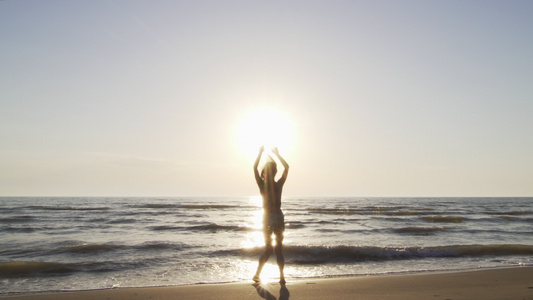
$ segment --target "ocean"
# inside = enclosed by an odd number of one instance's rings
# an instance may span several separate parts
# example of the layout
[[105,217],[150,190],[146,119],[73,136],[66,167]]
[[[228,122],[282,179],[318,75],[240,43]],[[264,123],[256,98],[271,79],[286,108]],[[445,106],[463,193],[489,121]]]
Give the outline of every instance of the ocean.
[[[34,292],[64,291],[147,286],[158,286],[251,281],[263,246],[261,199],[257,197],[245,198],[166,198],[10,197],[0,197],[0,295]],[[402,273],[407,272],[441,271],[533,265],[533,198],[385,198],[285,197],[282,204],[286,222],[284,252],[286,261],[285,274],[288,282],[302,278]],[[263,281],[278,281],[278,273],[274,255],[262,272]]]

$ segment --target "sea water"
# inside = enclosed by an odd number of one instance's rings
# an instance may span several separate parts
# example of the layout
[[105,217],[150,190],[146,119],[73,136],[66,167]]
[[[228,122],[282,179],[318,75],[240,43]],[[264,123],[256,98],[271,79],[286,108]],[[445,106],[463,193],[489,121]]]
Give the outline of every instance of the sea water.
[[[80,290],[140,286],[151,286],[251,281],[264,246],[261,198],[90,198],[0,197],[0,294],[68,290]],[[336,198],[330,197],[302,198],[283,198],[282,206],[286,222],[284,253],[286,261],[285,273],[288,281],[300,278],[452,270],[533,265],[533,198]],[[264,281],[278,280],[276,261],[273,256],[261,274]]]

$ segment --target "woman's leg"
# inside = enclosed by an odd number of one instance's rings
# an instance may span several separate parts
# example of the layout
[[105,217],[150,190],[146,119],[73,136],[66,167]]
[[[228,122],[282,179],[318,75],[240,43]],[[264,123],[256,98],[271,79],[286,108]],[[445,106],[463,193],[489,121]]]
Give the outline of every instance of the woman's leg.
[[283,235],[283,231],[276,233],[276,243],[275,250],[277,261],[278,266],[280,271],[280,283],[283,284],[285,283],[284,272],[284,268],[285,262],[284,257],[282,251]]
[[260,280],[260,274],[264,266],[272,254],[274,250],[272,246],[272,232],[266,229],[264,230],[265,240],[265,250],[264,252],[259,259],[258,267],[256,273],[253,278],[254,282],[259,282]]

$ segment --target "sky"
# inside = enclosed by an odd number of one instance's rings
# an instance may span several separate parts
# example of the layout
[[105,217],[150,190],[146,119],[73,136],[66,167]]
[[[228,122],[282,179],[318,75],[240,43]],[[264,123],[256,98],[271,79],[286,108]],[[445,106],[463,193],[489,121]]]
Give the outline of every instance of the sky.
[[[280,141],[271,141],[291,167],[284,189],[285,196],[424,197],[464,196],[468,197],[533,196],[533,1],[196,1],[0,0],[0,196],[253,196],[258,194],[252,168],[264,131],[273,128]],[[270,111],[274,117],[263,119],[264,111]]]

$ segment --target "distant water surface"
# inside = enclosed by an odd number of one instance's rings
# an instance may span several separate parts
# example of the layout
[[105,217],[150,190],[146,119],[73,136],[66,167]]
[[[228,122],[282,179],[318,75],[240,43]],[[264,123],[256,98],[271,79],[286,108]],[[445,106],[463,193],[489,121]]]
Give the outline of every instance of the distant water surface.
[[[0,197],[0,294],[43,291],[95,289],[134,286],[151,286],[225,282],[251,280],[263,245],[260,198],[60,198]],[[282,206],[287,224],[285,239],[286,279],[297,278],[479,268],[533,265],[533,198],[284,198]],[[262,273],[266,280],[276,280],[278,271],[273,257]]]

